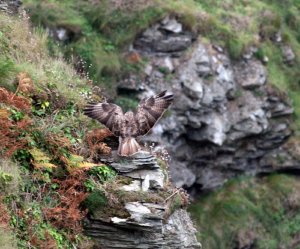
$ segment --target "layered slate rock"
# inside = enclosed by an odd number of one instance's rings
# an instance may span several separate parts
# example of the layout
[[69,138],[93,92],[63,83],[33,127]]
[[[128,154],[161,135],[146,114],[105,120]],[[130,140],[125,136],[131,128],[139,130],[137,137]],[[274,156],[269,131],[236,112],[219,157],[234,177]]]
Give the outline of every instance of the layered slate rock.
[[135,41],[134,45],[135,49],[147,52],[161,54],[170,53],[174,56],[190,47],[194,38],[193,34],[188,31],[183,29],[183,25],[174,18],[168,16],[160,22],[156,24],[144,31],[140,37]]
[[[171,109],[172,114],[162,120],[153,129],[151,134],[144,139],[165,145],[172,158],[171,177],[176,186],[199,189],[212,189],[220,186],[230,178],[243,174],[253,175],[277,171],[288,170],[288,167],[300,169],[300,165],[289,155],[293,149],[282,148],[292,133],[290,126],[290,120],[293,112],[287,96],[281,92],[272,88],[268,82],[268,77],[266,67],[267,59],[258,60],[255,56],[258,48],[250,47],[239,61],[232,61],[224,49],[204,41],[191,39],[188,51],[183,50],[179,53],[166,50],[162,53],[143,42],[146,34],[152,34],[148,36],[161,39],[165,36],[161,34],[163,26],[162,21],[147,29],[134,43],[133,48],[148,59],[149,63],[146,65],[144,81],[141,82],[144,91],[138,95],[141,98],[149,96],[154,93],[166,89],[175,94],[174,103]],[[282,50],[286,55],[286,61],[293,61],[293,56],[290,50],[287,48]],[[172,21],[170,26],[174,25],[174,33],[164,35],[178,35],[175,30],[180,31],[179,25]],[[278,159],[277,153],[284,154],[288,161],[283,163]]]
[[[85,222],[85,233],[95,239],[101,248],[112,249],[120,248],[161,249],[175,249],[188,248],[192,249],[201,248],[201,245],[197,241],[195,235],[196,232],[186,210],[182,209],[178,203],[180,196],[179,194],[180,190],[173,188],[172,193],[162,202],[157,202],[129,201],[123,204],[124,211],[128,214],[127,217],[116,217],[118,216],[104,217],[100,212],[94,212]],[[140,152],[131,158],[120,158],[115,155],[102,161],[116,169],[121,176],[131,178],[131,183],[119,186],[119,190],[123,191],[123,195],[131,195],[138,192],[153,195],[164,192],[167,187],[169,188],[167,178],[167,171],[158,164],[156,158],[147,152]]]

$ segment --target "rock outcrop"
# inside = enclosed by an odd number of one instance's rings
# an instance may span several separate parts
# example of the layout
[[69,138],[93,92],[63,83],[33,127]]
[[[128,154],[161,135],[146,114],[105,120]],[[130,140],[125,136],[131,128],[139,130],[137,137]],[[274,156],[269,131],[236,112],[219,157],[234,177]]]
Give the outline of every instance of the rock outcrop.
[[[196,231],[186,211],[182,207],[185,197],[181,190],[168,186],[167,177],[168,173],[165,168],[158,164],[155,157],[146,152],[139,152],[133,158],[125,159],[115,157],[103,160],[107,164],[109,164],[118,171],[120,175],[130,179],[130,183],[118,185],[114,191],[120,191],[127,201],[122,202],[123,211],[127,213],[126,217],[119,217],[111,215],[104,217],[102,212],[94,212],[85,223],[85,230],[86,234],[94,238],[100,246],[106,249],[127,248],[135,248],[146,249],[150,248],[165,249],[179,249],[183,248],[192,249],[201,247],[197,241],[195,235]],[[138,193],[141,197],[133,201],[128,200]],[[123,198],[119,198],[119,201]]]
[[0,0],[0,11],[3,11],[9,14],[14,14],[18,13],[18,8],[21,6],[22,2],[21,0]]
[[192,33],[185,30],[183,30],[182,24],[173,18],[167,17],[159,23],[151,27],[142,33],[141,37],[135,41],[134,46],[135,48],[140,49],[144,51],[156,53],[163,55],[164,54],[171,54],[174,56],[178,56],[184,50],[191,46],[192,42],[194,39]]
[[[242,174],[248,174],[255,175],[260,173],[271,172],[285,168],[287,164],[268,159],[276,157],[278,151],[283,151],[282,146],[291,134],[289,123],[293,110],[290,105],[288,99],[285,95],[269,85],[267,71],[262,62],[255,58],[255,47],[238,61],[232,61],[227,54],[221,47],[210,44],[199,39],[193,43],[192,35],[186,31],[170,17],[167,21],[175,28],[161,35],[165,28],[164,20],[145,31],[134,43],[133,50],[148,58],[149,62],[145,71],[145,80],[140,84],[139,89],[146,89],[139,96],[144,97],[165,89],[172,91],[175,95],[175,100],[171,110],[172,114],[162,120],[153,130],[149,139],[166,146],[172,158],[170,170],[173,181],[178,187],[210,189],[220,186],[229,178]],[[190,34],[189,42],[185,46],[174,45],[170,38],[179,36],[183,34]],[[166,47],[177,47],[176,52],[156,48],[148,44],[162,44]],[[291,53],[285,50],[287,61],[292,59]],[[151,42],[145,42],[146,37],[152,38]],[[289,161],[289,165],[295,165],[294,161]]]

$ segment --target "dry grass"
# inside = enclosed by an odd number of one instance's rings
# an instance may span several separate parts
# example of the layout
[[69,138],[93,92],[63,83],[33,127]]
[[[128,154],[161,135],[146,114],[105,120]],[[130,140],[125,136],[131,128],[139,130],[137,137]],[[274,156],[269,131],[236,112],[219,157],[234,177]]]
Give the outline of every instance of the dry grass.
[[45,31],[38,29],[34,29],[30,26],[29,19],[25,11],[19,18],[15,18],[0,12],[0,29],[2,33],[0,41],[5,49],[0,50],[0,55],[4,55],[13,61],[18,72],[21,72],[31,80],[31,88],[33,87],[40,91],[46,91],[49,86],[56,89],[57,93],[62,96],[68,101],[75,101],[79,106],[83,106],[85,102],[85,98],[81,96],[80,89],[88,84],[88,79],[79,77],[73,67],[65,62],[61,55],[52,59],[48,53],[47,42],[48,36]]
[[9,47],[9,53],[13,59],[14,58],[17,63],[33,63],[37,65],[40,63],[41,58],[47,57],[47,36],[45,32],[35,32],[33,33],[29,23],[29,19],[26,12],[22,12],[21,16],[19,17],[22,21],[16,19],[1,13],[0,16],[0,30],[4,30],[6,37],[9,41],[8,45]]

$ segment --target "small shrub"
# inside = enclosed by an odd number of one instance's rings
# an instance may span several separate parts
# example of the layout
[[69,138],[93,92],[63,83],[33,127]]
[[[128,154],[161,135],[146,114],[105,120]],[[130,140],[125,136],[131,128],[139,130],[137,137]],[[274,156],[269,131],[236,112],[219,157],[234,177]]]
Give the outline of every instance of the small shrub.
[[[9,157],[15,153],[18,150],[26,148],[28,144],[28,142],[25,135],[30,129],[31,124],[31,120],[27,118],[25,119],[22,112],[16,111],[11,115],[12,119],[8,119],[10,118],[4,110],[0,116],[0,154],[5,157]],[[7,95],[3,95],[4,97],[4,102],[12,104],[14,106],[22,108],[23,106],[23,111],[28,111],[27,102],[23,102],[22,98],[12,96],[10,100]],[[0,100],[1,98],[1,87],[0,89]],[[15,97],[16,101],[13,101]]]
[[31,162],[32,158],[31,154],[28,150],[24,149],[18,149],[14,151],[12,155],[13,160],[19,163],[20,165],[28,170],[30,169]]
[[281,17],[278,13],[267,10],[268,11],[264,11],[261,16],[260,31],[259,30],[260,35],[263,40],[273,40],[277,32],[278,33],[280,31],[282,23],[281,18]]
[[99,210],[107,206],[108,202],[108,201],[104,193],[100,190],[96,190],[89,194],[88,196],[83,203],[84,207],[86,207],[92,215],[96,210]]
[[289,8],[285,17],[285,21],[290,28],[295,31],[298,32],[300,31],[300,23],[299,10],[294,6],[290,8]]
[[[59,204],[55,207],[46,207],[42,210],[46,218],[52,225],[58,229],[65,229],[71,233],[73,238],[74,236],[82,231],[81,221],[85,216],[87,212],[80,208],[81,204],[86,198],[88,195],[86,192],[84,184],[87,178],[85,172],[78,170],[73,173],[63,180],[55,179],[51,182],[58,184],[59,188],[58,187],[57,191],[59,198]],[[51,184],[49,186],[51,189]]]
[[18,193],[19,189],[19,185],[21,181],[20,174],[20,170],[17,164],[9,160],[0,159],[0,186],[1,192],[3,192],[7,194],[14,194]]
[[21,120],[25,117],[25,114],[23,112],[12,109],[9,111],[11,111],[11,115],[10,116],[11,120],[15,121],[16,122],[20,121]]
[[0,89],[0,97],[1,103],[3,103],[9,106],[11,106],[15,107],[20,110],[25,112],[26,113],[30,112],[31,106],[29,100],[21,96],[18,96],[16,95],[12,92],[5,90],[7,89],[1,88]]

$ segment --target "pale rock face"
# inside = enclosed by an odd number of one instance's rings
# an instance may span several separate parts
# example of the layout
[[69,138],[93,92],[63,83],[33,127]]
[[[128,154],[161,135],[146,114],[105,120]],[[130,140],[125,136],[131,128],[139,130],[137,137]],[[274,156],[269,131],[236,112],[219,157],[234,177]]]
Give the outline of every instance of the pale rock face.
[[265,67],[262,65],[260,61],[255,60],[251,60],[251,61],[242,62],[235,67],[235,71],[237,82],[243,87],[247,89],[249,89],[261,86],[265,84],[266,83],[267,75]]
[[168,15],[161,23],[163,24],[162,27],[162,29],[175,33],[179,33],[182,32],[182,24],[177,21],[176,19],[172,18],[171,19]]
[[22,1],[20,0],[9,0],[11,1],[0,0],[0,11],[7,12],[5,13],[12,14],[17,14],[19,12],[19,8],[22,4]]
[[178,187],[182,187],[182,186],[187,188],[192,186],[195,183],[196,177],[193,172],[182,163],[180,162],[174,162],[172,163],[171,180],[176,178],[176,181],[174,181],[175,186]]
[[146,207],[142,204],[138,202],[130,202],[125,204],[125,209],[129,212],[131,216],[130,218],[134,220],[135,221],[140,222],[142,220],[142,216],[146,214],[151,214],[151,213],[150,209]]
[[161,69],[165,70],[169,73],[172,73],[174,70],[175,69],[173,63],[172,59],[169,57],[164,57],[166,58],[158,59],[156,60],[156,64],[155,66]]
[[122,189],[129,192],[132,191],[140,191],[142,190],[141,183],[139,180],[133,180],[131,184],[122,186]]

